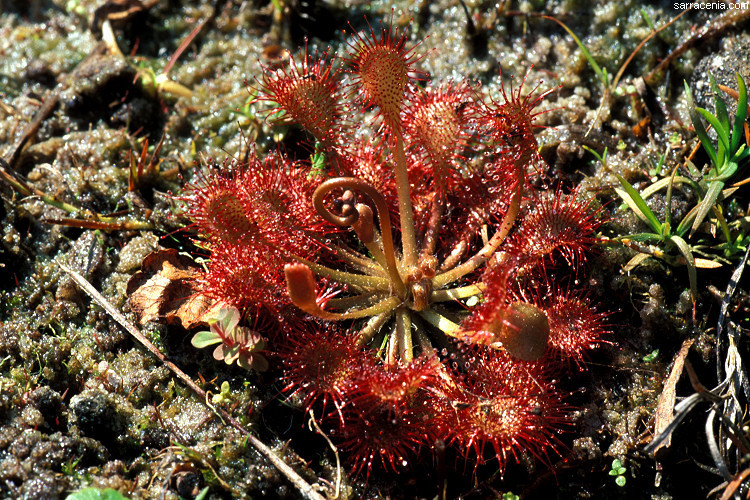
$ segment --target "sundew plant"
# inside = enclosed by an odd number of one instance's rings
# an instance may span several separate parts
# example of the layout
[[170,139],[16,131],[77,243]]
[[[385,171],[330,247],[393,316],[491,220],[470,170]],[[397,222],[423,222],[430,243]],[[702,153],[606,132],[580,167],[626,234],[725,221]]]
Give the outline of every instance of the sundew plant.
[[[586,290],[575,290],[602,219],[592,203],[565,191],[548,174],[533,133],[540,103],[549,92],[523,94],[524,81],[488,96],[479,85],[458,81],[434,83],[418,70],[419,47],[408,49],[405,35],[383,25],[352,35],[347,55],[304,53],[279,66],[268,66],[255,84],[256,104],[268,108],[268,123],[300,126],[310,139],[304,159],[278,152],[207,164],[182,197],[211,260],[198,281],[199,292],[224,309],[237,309],[252,332],[203,332],[196,345],[219,344],[214,356],[225,361],[255,359],[261,337],[270,367],[281,374],[287,394],[297,396],[304,408],[323,415],[332,439],[345,454],[354,473],[369,474],[375,468],[400,471],[418,452],[430,453],[436,441],[446,442],[474,465],[496,459],[500,468],[529,454],[545,461],[572,419],[565,397],[554,382],[566,371],[582,368],[586,351],[596,345],[607,331],[606,313],[597,310]],[[557,186],[541,191],[536,185]]]

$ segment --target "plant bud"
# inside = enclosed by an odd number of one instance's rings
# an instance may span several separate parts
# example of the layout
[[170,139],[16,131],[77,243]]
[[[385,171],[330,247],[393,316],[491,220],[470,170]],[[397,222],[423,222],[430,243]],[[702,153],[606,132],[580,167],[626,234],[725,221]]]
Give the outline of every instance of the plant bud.
[[494,340],[501,343],[504,348],[515,358],[525,361],[534,361],[542,357],[545,353],[549,342],[550,330],[548,319],[544,311],[535,305],[524,302],[513,302],[494,320],[485,329],[494,334]]

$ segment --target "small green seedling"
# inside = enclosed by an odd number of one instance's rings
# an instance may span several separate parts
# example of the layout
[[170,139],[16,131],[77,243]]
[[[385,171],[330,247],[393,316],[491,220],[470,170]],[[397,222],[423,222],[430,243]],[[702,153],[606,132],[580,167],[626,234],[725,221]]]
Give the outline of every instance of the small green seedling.
[[607,160],[608,149],[605,147],[601,155],[595,150],[585,145],[582,145],[582,148],[596,157],[598,161],[602,164],[602,167],[606,168],[607,164],[606,162]]
[[658,358],[659,354],[659,349],[655,349],[650,353],[644,356],[643,356],[642,360],[647,363],[651,363],[655,361]]
[[584,57],[596,74],[602,84],[604,89],[609,89],[612,80],[606,69],[599,66],[585,45],[580,39],[569,27],[559,20],[553,17],[547,16],[541,16],[547,19],[552,20],[562,27],[572,38],[581,51]]
[[626,478],[624,474],[626,473],[626,469],[623,465],[620,459],[616,459],[612,461],[611,469],[608,474],[615,477],[615,482],[619,487],[623,487],[626,483]]
[[129,499],[116,490],[111,488],[101,489],[93,487],[89,487],[77,491],[67,496],[65,500],[127,500]]
[[213,357],[218,361],[222,360],[229,365],[236,361],[238,365],[249,370],[264,371],[268,368],[268,362],[260,352],[265,348],[265,342],[259,333],[247,327],[238,326],[240,321],[240,313],[235,307],[222,307],[215,313],[214,317],[208,320],[210,331],[201,331],[195,334],[191,341],[192,345],[197,348],[203,348],[213,345],[218,344],[213,353]]
[[230,386],[228,381],[223,381],[220,388],[220,393],[213,395],[212,400],[212,404],[229,404],[233,402],[234,398],[231,392]]
[[661,174],[664,166],[667,155],[668,150],[663,154],[659,156],[658,162],[654,165],[652,161],[653,168],[649,169],[648,173],[652,180],[652,182],[656,182],[656,181]]
[[311,157],[311,168],[307,178],[325,177],[326,172],[326,155],[320,142],[316,141],[314,151]]

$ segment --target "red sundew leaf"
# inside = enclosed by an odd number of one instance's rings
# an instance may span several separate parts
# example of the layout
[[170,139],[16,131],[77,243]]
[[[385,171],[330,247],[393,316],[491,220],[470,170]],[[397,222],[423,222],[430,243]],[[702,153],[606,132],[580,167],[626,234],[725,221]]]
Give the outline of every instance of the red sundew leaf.
[[497,228],[507,211],[519,181],[526,181],[518,177],[518,169],[513,155],[503,155],[498,158],[490,158],[482,164],[481,170],[474,172],[452,185],[452,190],[447,193],[447,205],[446,210],[455,220],[450,222],[451,226],[460,228],[460,232],[456,239],[474,242],[478,239],[481,229],[485,225],[490,225]]
[[368,22],[369,34],[355,33],[353,42],[348,42],[352,52],[346,60],[352,69],[355,79],[351,93],[360,93],[365,107],[377,106],[386,127],[399,132],[401,128],[401,115],[409,88],[413,80],[424,79],[424,74],[415,70],[414,63],[421,58],[413,53],[416,47],[406,50],[406,32],[399,33],[381,23],[379,36]]
[[554,263],[556,256],[561,256],[570,267],[577,270],[585,261],[586,253],[592,250],[596,241],[596,230],[604,223],[604,218],[600,210],[596,209],[593,200],[579,200],[576,191],[566,196],[559,189],[534,198],[530,202],[530,210],[524,217],[520,226],[505,247],[505,252],[526,256],[529,260],[543,263],[544,258]]
[[555,434],[570,424],[570,417],[548,379],[547,370],[543,363],[519,364],[502,351],[487,351],[475,347],[465,350],[469,360],[465,376],[456,379],[457,383],[444,400],[441,412],[436,416],[434,425],[440,428],[442,435],[461,449],[467,458],[474,457],[477,466],[486,460],[488,452],[497,459],[501,470],[511,461],[519,461],[522,454],[527,452],[544,461],[550,451],[554,451],[557,441]]
[[277,105],[268,111],[268,115],[284,123],[297,123],[309,132],[326,146],[331,146],[336,142],[337,134],[341,127],[343,108],[340,96],[340,84],[339,71],[334,69],[325,53],[319,57],[317,53],[309,56],[306,43],[299,65],[291,55],[288,64],[273,70],[265,68],[258,96],[254,101],[268,101]]
[[389,204],[391,218],[394,222],[398,220],[398,202],[392,166],[386,162],[387,153],[382,147],[369,141],[363,144],[359,143],[349,148],[349,159],[351,164],[349,168],[353,175],[369,183],[380,192]]
[[320,181],[309,177],[306,169],[301,165],[280,154],[271,154],[260,160],[253,153],[247,163],[228,161],[221,165],[211,164],[203,171],[198,173],[195,181],[186,186],[185,193],[180,199],[188,205],[187,215],[193,220],[201,235],[214,244],[220,241],[235,245],[249,247],[264,251],[270,248],[279,248],[298,254],[302,248],[316,245],[316,240],[309,234],[333,232],[337,229],[320,218],[310,202],[313,192]]
[[430,423],[428,416],[429,408],[417,401],[413,401],[411,406],[396,410],[386,403],[367,402],[360,401],[356,404],[349,404],[344,407],[344,423],[342,427],[343,439],[339,445],[342,450],[349,454],[349,459],[356,475],[364,471],[367,477],[375,466],[394,471],[405,468],[420,449],[433,444],[436,438],[435,429]]
[[543,307],[549,319],[550,325],[550,344],[556,355],[564,359],[571,359],[579,364],[583,358],[585,352],[597,346],[610,331],[607,321],[609,313],[598,311],[589,297],[579,292],[554,290],[547,297],[547,305]]
[[287,324],[285,334],[286,342],[279,346],[277,354],[281,361],[284,372],[285,392],[292,394],[300,394],[303,399],[303,404],[307,409],[320,400],[324,406],[331,401],[339,413],[343,402],[349,399],[352,387],[351,382],[363,368],[374,364],[374,358],[355,342],[353,338],[334,324],[300,323],[298,324]]
[[534,110],[550,93],[554,92],[557,88],[550,89],[541,93],[536,93],[539,83],[529,94],[523,95],[522,90],[528,76],[528,71],[518,86],[515,90],[511,78],[510,89],[508,93],[503,83],[500,88],[502,103],[492,98],[476,109],[474,119],[479,126],[485,129],[489,136],[499,144],[505,144],[510,147],[517,146],[529,151],[536,151],[537,145],[533,132],[536,117],[547,111],[534,112]]
[[424,355],[409,363],[391,367],[380,365],[363,366],[351,380],[350,401],[361,406],[384,404],[394,411],[403,411],[413,405],[423,391],[432,387],[438,378],[442,368],[439,360],[434,356]]
[[221,243],[213,248],[208,271],[200,277],[199,284],[203,294],[217,301],[224,302],[244,311],[264,309],[268,311],[278,311],[280,306],[289,303],[283,276],[283,261],[276,251],[259,249],[253,247],[232,245]]
[[412,103],[405,111],[404,123],[406,135],[413,153],[418,159],[412,163],[410,170],[411,177],[422,179],[420,184],[424,184],[424,178],[431,179],[434,183],[434,189],[441,193],[452,186],[463,181],[463,173],[458,162],[465,159],[462,155],[469,142],[472,133],[469,128],[469,109],[476,105],[473,96],[465,85],[456,85],[450,84],[439,88],[418,91]]
[[201,271],[190,258],[172,249],[154,251],[145,258],[141,270],[132,276],[128,282],[126,290],[129,304],[140,325],[152,320],[173,324],[179,324],[188,329],[205,322],[203,316],[209,309],[212,303],[210,299],[200,294],[195,281]]
[[509,289],[508,300],[522,300],[533,304],[543,310],[549,321],[549,349],[542,361],[549,362],[572,361],[580,367],[587,351],[597,347],[611,331],[607,319],[610,313],[598,310],[595,302],[586,292],[563,287],[546,282],[520,290],[513,288]]

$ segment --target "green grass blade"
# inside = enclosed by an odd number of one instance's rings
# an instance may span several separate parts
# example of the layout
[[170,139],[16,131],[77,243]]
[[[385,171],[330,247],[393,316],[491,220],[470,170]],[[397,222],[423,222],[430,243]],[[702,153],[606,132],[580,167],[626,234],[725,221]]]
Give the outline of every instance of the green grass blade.
[[590,153],[597,158],[598,161],[604,166],[606,166],[607,147],[605,147],[603,152],[601,155],[595,150],[585,145],[580,146],[586,151]]
[[719,166],[716,152],[703,124],[699,114],[696,110],[690,89],[686,81],[684,83],[689,113],[695,130],[699,138],[701,143],[709,156],[712,162],[718,170]]
[[685,162],[685,166],[688,171],[689,174],[692,179],[697,180],[701,179],[702,175],[698,168],[693,164],[693,162],[686,158]]
[[712,91],[714,95],[715,115],[721,124],[723,129],[729,132],[730,128],[729,118],[725,102],[721,96],[721,92],[717,85],[713,76],[709,74]]
[[714,205],[712,209],[721,229],[726,242],[730,245],[732,242],[732,238],[725,218],[723,214],[720,206]]
[[654,232],[661,236],[663,235],[663,229],[662,225],[653,213],[639,193],[631,184],[618,174],[615,174],[623,187],[623,190],[615,189],[618,194],[640,219],[650,225]]
[[718,175],[712,176],[707,176],[703,178],[707,182],[720,181],[724,182],[731,178],[737,171],[739,165],[734,161],[728,159],[723,165]]
[[556,18],[549,16],[541,16],[547,19],[554,21],[560,25],[573,39],[582,52],[584,56],[601,81],[605,89],[609,87],[609,76],[596,62],[583,43],[568,26]]
[[695,262],[695,259],[688,245],[685,240],[678,236],[673,236],[669,239],[674,244],[685,259],[688,272],[692,301],[695,302],[697,298],[697,274]]
[[737,72],[738,92],[738,101],[736,114],[733,127],[730,153],[734,155],[740,146],[743,134],[744,123],[747,117],[747,92],[745,82],[741,75]]
[[[696,111],[702,115],[712,126],[715,130],[724,150],[728,152],[730,149],[730,144],[728,127],[724,129],[722,122],[715,116],[703,108],[696,108]],[[722,165],[723,161],[720,147],[717,155],[719,160],[716,165],[718,170]]]
[[746,147],[743,143],[738,149],[733,158],[733,162],[739,165],[746,159],[750,156],[750,149]]
[[653,233],[635,233],[618,238],[624,240],[629,240],[638,242],[651,243],[659,243],[665,240],[661,236]]
[[699,205],[697,213],[692,225],[690,234],[691,236],[703,221],[716,202],[724,187],[724,181],[716,180],[711,182],[705,196]]

